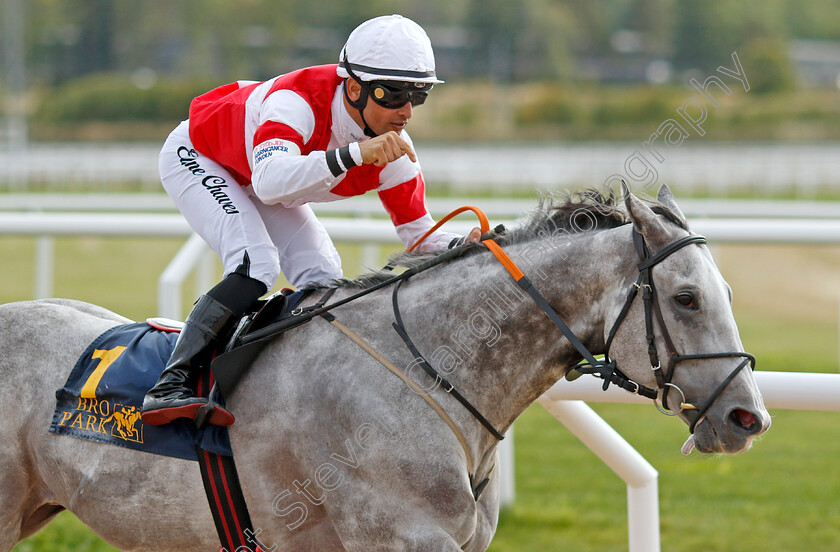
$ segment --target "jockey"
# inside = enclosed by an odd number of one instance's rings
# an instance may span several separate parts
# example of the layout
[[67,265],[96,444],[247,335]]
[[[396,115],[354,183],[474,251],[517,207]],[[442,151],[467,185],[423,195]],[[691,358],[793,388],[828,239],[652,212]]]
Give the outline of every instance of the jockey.
[[[195,397],[190,387],[197,369],[207,365],[213,347],[223,341],[234,325],[273,286],[281,271],[291,284],[299,288],[342,277],[340,258],[328,234],[307,203],[332,201],[376,190],[402,241],[408,246],[416,241],[435,224],[426,208],[424,180],[406,127],[414,107],[423,104],[437,80],[431,42],[419,24],[398,15],[371,18],[353,30],[340,53],[338,64],[304,68],[263,82],[240,81],[219,87],[192,100],[188,118],[171,133],[161,151],[159,161],[162,184],[194,231],[200,235],[224,261],[224,279],[197,300],[187,319],[165,370],[143,401],[142,421],[156,426],[181,417],[193,418],[206,399]],[[480,233],[475,228],[467,238],[437,230],[420,247],[421,252],[451,247],[466,240],[477,241]],[[219,407],[208,416],[209,424],[231,425],[234,417]]]

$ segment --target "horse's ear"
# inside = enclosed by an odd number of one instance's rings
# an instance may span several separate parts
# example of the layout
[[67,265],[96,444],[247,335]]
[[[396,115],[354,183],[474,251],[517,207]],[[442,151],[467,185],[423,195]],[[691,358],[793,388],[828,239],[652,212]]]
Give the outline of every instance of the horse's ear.
[[682,222],[685,227],[689,227],[686,218],[678,206],[671,190],[667,185],[663,184],[659,190],[657,200],[666,207]]
[[635,229],[644,237],[646,241],[652,244],[662,244],[667,243],[669,239],[665,226],[660,218],[643,202],[630,192],[629,188],[625,187],[623,191],[625,199],[625,205],[629,216]]

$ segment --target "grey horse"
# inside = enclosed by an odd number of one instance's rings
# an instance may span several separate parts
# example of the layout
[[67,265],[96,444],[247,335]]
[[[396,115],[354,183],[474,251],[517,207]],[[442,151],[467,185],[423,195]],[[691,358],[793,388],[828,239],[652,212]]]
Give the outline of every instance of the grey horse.
[[[264,349],[227,403],[237,419],[229,433],[254,527],[254,541],[267,551],[485,551],[497,527],[498,505],[497,439],[446,391],[423,372],[393,329],[392,290],[385,288],[330,312],[390,362],[405,369],[414,390],[324,319],[316,319],[277,338]],[[99,307],[66,299],[11,303],[0,307],[0,404],[2,408],[0,552],[6,552],[48,523],[60,510],[69,509],[104,540],[124,551],[211,551],[219,547],[197,464],[48,433],[55,393],[86,346],[104,330],[128,320]],[[404,326],[420,350],[500,432],[507,430],[524,409],[567,372],[581,357],[492,255],[479,247],[471,254],[414,276],[401,286],[399,300]],[[647,203],[626,192],[623,209],[600,196],[551,208],[544,206],[499,242],[592,353],[604,354],[608,335],[637,276],[639,259],[630,234],[635,227],[654,254],[688,234],[687,225],[668,188],[661,189],[658,202]],[[663,318],[654,322],[655,344],[660,359],[670,357],[659,327],[664,322],[677,349],[683,353],[743,350],[731,309],[731,293],[704,245],[693,244],[673,253],[653,269]],[[681,393],[670,392],[664,405],[695,426],[694,442],[700,452],[742,453],[771,423],[750,369],[739,371],[698,421],[680,409]],[[616,333],[609,354],[629,378],[656,389],[648,357],[642,300],[635,299]],[[692,359],[678,365],[672,381],[689,401],[703,402],[731,374],[739,358]],[[382,277],[343,283],[332,299],[344,298]],[[461,435],[461,440],[425,399],[433,397]],[[476,500],[476,482],[489,476],[489,483]],[[417,262],[420,258],[407,254],[402,261]]]

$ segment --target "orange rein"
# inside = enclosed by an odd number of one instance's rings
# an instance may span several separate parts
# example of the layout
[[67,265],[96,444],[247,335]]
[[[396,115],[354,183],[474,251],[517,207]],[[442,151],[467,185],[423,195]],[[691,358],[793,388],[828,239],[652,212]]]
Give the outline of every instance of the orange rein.
[[518,282],[526,276],[514,262],[493,239],[487,239],[482,242],[497,258],[514,279],[514,280]]
[[[472,206],[463,206],[453,211],[445,216],[439,221],[415,243],[406,250],[411,251],[421,244],[426,238],[448,221],[454,217],[466,211],[473,211],[477,216],[479,220],[482,235],[486,234],[489,230],[489,223],[487,217],[480,208]],[[517,282],[524,277],[524,274],[519,268],[493,239],[485,239],[481,243],[487,247],[497,258]]]
[[424,241],[435,231],[452,218],[463,212],[470,210],[474,212],[478,217],[482,234],[486,233],[489,229],[489,223],[487,218],[483,211],[477,207],[471,206],[464,206],[455,210],[448,214],[439,221],[416,242],[407,249],[409,252],[413,250]]

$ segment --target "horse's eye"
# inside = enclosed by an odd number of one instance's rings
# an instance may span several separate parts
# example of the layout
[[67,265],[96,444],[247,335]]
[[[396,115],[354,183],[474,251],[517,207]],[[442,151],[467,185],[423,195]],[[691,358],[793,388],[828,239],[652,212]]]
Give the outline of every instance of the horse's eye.
[[689,308],[696,308],[694,295],[689,292],[682,292],[676,295],[676,300],[681,306]]

